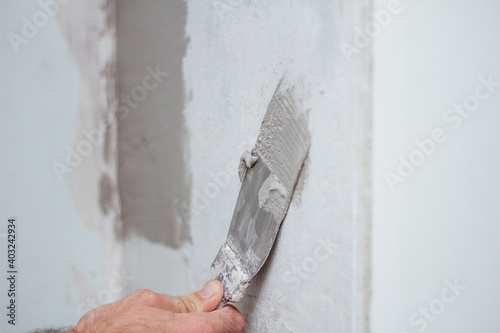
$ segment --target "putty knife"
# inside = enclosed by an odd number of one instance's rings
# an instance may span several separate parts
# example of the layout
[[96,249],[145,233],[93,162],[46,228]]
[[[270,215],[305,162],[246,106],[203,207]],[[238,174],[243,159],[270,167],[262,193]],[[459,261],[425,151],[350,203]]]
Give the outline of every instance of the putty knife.
[[221,281],[224,289],[223,299],[220,306],[232,302],[238,302],[243,298],[252,278],[262,267],[270,252],[281,224],[285,217],[302,167],[309,150],[310,142],[305,115],[297,110],[297,105],[294,99],[294,91],[281,81],[270,103],[261,126],[260,133],[252,152],[245,152],[240,160],[239,175],[242,182],[226,241],[219,251],[211,267],[212,278]]

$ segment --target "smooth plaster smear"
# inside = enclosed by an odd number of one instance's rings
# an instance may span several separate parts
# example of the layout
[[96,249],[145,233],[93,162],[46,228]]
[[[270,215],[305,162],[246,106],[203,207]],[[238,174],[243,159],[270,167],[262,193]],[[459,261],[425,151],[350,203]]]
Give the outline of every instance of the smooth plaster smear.
[[190,239],[189,230],[189,215],[182,214],[179,205],[185,202],[189,203],[190,191],[187,164],[186,128],[183,111],[185,95],[182,70],[182,61],[185,54],[188,41],[185,34],[185,27],[187,12],[186,3],[182,1],[139,1],[123,0],[117,2],[118,88],[119,93],[118,124],[118,181],[122,206],[123,230],[125,236],[132,237],[138,236],[176,249]]

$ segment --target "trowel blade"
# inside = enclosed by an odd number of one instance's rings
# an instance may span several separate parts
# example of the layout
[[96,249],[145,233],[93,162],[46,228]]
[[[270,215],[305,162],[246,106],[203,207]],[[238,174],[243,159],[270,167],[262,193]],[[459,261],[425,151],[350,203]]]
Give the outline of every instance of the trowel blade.
[[252,154],[253,158],[257,157],[256,163],[245,171],[242,183],[226,241],[219,251],[212,265],[212,278],[217,279],[222,282],[224,289],[223,303],[240,301],[250,284],[251,278],[260,270],[267,258],[275,240],[281,224],[284,219],[292,198],[294,189],[309,148],[310,142],[305,115],[297,112],[292,89],[285,89],[281,83],[277,89],[262,123],[260,134]]

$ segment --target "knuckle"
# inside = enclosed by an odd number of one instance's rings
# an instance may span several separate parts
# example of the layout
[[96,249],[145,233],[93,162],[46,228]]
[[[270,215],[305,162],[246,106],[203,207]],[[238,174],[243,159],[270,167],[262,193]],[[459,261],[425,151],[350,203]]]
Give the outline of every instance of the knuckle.
[[190,297],[184,296],[178,296],[177,299],[176,303],[178,306],[178,311],[183,313],[188,312],[192,312],[196,311],[196,305]]
[[93,309],[84,314],[78,323],[76,327],[79,327],[80,331],[85,332],[87,332],[96,327],[96,322],[100,321],[99,320],[98,311],[94,309]]
[[132,294],[132,295],[137,298],[143,300],[153,300],[157,298],[158,294],[148,289],[140,289],[136,291]]
[[80,321],[84,322],[91,321],[96,317],[96,313],[95,309],[93,310],[91,310],[86,313],[81,317]]

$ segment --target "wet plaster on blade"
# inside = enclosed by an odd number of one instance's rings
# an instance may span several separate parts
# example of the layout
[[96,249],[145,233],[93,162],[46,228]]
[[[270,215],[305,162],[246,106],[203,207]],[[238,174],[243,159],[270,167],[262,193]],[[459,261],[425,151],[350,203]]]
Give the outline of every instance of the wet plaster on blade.
[[[117,3],[118,55],[118,87],[121,98],[121,107],[128,108],[128,112],[118,122],[118,180],[122,209],[124,237],[142,236],[153,242],[177,249],[186,241],[190,241],[189,220],[189,209],[180,209],[190,206],[190,183],[187,164],[187,133],[184,116],[185,96],[182,65],[188,42],[185,33],[185,26],[187,18],[187,4],[182,1],[158,1],[148,0],[138,1],[122,0]],[[142,86],[147,75],[149,84],[156,87],[148,90],[144,100],[133,100],[134,92]],[[149,74],[152,70],[164,73],[158,81]]]
[[299,111],[298,101],[295,96],[295,88],[287,79],[283,79],[276,90],[262,123],[260,133],[255,147],[255,151],[281,183],[282,183],[289,195],[291,195],[297,181],[297,177],[302,167],[303,162],[307,154],[310,143],[310,136],[308,132],[308,126],[305,112]]
[[[254,150],[272,172],[264,182],[258,194],[259,207],[268,212],[272,213],[278,223],[283,221],[294,191],[299,179],[300,174],[309,149],[310,141],[306,113],[299,111],[300,106],[296,96],[296,88],[286,77],[281,80],[271,101],[262,123],[257,142]],[[302,80],[298,80],[299,85]]]
[[288,196],[288,192],[286,189],[276,176],[272,172],[264,182],[258,193],[259,207],[260,208],[272,214],[278,223],[283,220],[286,209],[287,200]]

